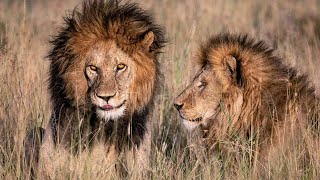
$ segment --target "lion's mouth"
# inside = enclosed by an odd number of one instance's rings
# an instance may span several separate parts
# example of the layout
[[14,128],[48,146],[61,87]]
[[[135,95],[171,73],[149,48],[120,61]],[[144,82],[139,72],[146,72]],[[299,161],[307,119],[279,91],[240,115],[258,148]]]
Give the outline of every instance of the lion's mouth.
[[203,118],[201,117],[197,117],[199,118],[191,119],[187,119],[183,118],[184,120],[192,122],[201,122]]
[[200,122],[204,119],[201,117],[200,117],[193,119],[188,119],[184,117],[180,112],[179,114],[180,116],[183,120],[191,122]]
[[202,121],[203,118],[201,117],[199,117],[197,118],[189,120],[192,122],[198,122]]
[[104,105],[102,106],[98,106],[98,108],[104,111],[111,111],[117,109],[121,107],[125,104],[126,100],[124,100],[121,104],[117,106],[113,106],[109,104]]

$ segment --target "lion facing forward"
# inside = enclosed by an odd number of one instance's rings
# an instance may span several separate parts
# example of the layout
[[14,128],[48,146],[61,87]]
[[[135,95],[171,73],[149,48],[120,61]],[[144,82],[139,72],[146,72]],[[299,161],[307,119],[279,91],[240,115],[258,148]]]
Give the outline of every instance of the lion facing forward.
[[[65,25],[51,42],[53,46],[48,56],[50,60],[49,88],[53,105],[53,114],[48,126],[45,131],[40,151],[40,169],[47,175],[54,178],[57,172],[66,167],[71,169],[84,168],[71,163],[82,158],[86,160],[86,168],[95,168],[103,164],[124,166],[141,172],[148,168],[151,140],[149,122],[154,100],[155,93],[159,84],[159,72],[158,55],[165,42],[162,30],[159,26],[155,25],[152,18],[135,4],[127,4],[121,5],[114,1],[103,1],[93,0],[83,2],[81,11],[75,9],[65,20]],[[101,170],[107,171],[107,167]]]
[[[262,164],[261,168],[267,168],[265,163],[277,158],[275,153],[281,149],[289,152],[295,147],[309,148],[308,157],[315,157],[319,155],[311,146],[320,144],[304,142],[308,139],[315,139],[319,131],[319,99],[315,94],[314,89],[310,84],[305,75],[299,75],[296,70],[285,65],[282,60],[273,54],[273,50],[262,42],[258,42],[245,36],[228,34],[220,34],[211,38],[206,44],[202,46],[197,61],[201,68],[193,80],[176,99],[174,105],[179,112],[183,123],[187,128],[199,130],[203,137],[202,141],[208,149],[230,158],[231,153],[236,154],[240,151],[249,154],[249,161],[254,162],[256,167]],[[240,157],[235,156],[235,160]]]

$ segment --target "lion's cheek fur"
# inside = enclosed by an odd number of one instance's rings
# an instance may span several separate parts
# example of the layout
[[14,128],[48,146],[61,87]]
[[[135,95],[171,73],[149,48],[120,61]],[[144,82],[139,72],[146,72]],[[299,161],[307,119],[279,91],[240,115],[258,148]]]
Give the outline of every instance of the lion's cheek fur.
[[231,93],[227,96],[223,97],[224,101],[222,104],[224,111],[221,111],[220,117],[220,121],[223,122],[222,128],[220,128],[223,132],[220,134],[231,133],[231,131],[237,131],[239,128],[239,122],[240,124],[239,118],[243,110],[244,106],[244,101],[243,94],[242,90],[238,89],[234,89],[232,90],[228,90],[233,93]]
[[65,83],[65,92],[64,92],[67,96],[66,98],[70,100],[72,105],[75,106],[79,106],[85,104],[86,99],[85,99],[88,88],[87,81],[84,74],[84,68],[85,66],[84,61],[79,61],[76,65],[69,67],[63,75],[62,78]]
[[203,123],[203,127],[207,130],[209,129],[212,135],[208,135],[213,139],[218,139],[222,140],[228,136],[228,134],[232,134],[233,132],[237,132],[242,124],[241,120],[239,119],[245,108],[243,95],[244,96],[243,92],[241,89],[232,87],[231,89],[228,89],[225,91],[229,93],[223,93],[221,103],[220,103],[218,108],[217,109],[217,113],[213,119],[209,119],[206,123]]
[[[141,55],[134,55],[133,57],[135,61],[135,64],[133,82],[130,86],[130,97],[129,108],[132,111],[138,110],[139,111],[143,110],[144,107],[148,106],[149,103],[153,97],[153,96],[155,89],[156,84],[155,83],[157,79],[156,77],[157,73],[156,66],[155,62],[147,57],[140,54]],[[134,107],[137,109],[132,109]]]

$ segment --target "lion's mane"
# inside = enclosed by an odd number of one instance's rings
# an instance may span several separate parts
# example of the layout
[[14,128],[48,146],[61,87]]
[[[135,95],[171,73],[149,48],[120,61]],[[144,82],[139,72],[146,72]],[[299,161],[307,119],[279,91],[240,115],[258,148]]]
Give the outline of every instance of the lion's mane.
[[[220,122],[225,122],[220,128],[213,125],[207,129],[209,133],[207,137],[209,145],[212,147],[212,143],[216,143],[215,139],[223,138],[227,133],[229,138],[232,133],[237,133],[245,137],[260,134],[262,138],[266,139],[270,138],[274,127],[280,124],[286,119],[295,118],[299,117],[299,120],[305,122],[313,129],[319,128],[319,98],[316,96],[314,87],[311,84],[306,75],[298,73],[296,69],[286,65],[282,59],[276,56],[273,49],[269,47],[262,41],[258,41],[245,35],[225,34],[220,34],[211,38],[208,42],[202,45],[199,52],[198,64],[203,67],[209,64],[217,76],[225,83],[232,81],[227,93],[224,97],[224,109],[219,112]],[[233,56],[236,60],[236,75],[231,79],[225,76],[225,67],[223,59],[228,56]],[[238,92],[234,87],[242,90],[242,106],[235,105],[235,101]],[[297,113],[300,115],[294,117],[290,115]],[[231,122],[227,121],[231,118]]]
[[[108,137],[112,136],[116,137],[117,147],[120,151],[122,148],[121,144],[125,144],[128,140],[127,130],[130,122],[132,127],[132,140],[135,144],[139,145],[147,128],[145,125],[149,114],[152,107],[156,90],[160,83],[160,74],[158,58],[161,49],[164,45],[165,41],[162,28],[155,24],[150,15],[141,9],[135,4],[130,3],[121,5],[116,1],[105,1],[91,0],[83,2],[81,10],[75,8],[68,16],[64,18],[65,24],[51,42],[53,47],[49,53],[48,57],[50,61],[49,84],[54,113],[50,123],[52,127],[55,142],[59,139],[58,128],[66,131],[64,138],[70,138],[76,134],[74,127],[80,127],[81,131],[93,134],[97,128],[98,124],[96,115],[93,113],[91,105],[86,96],[87,91],[86,80],[83,71],[78,71],[70,72],[71,66],[76,66],[81,56],[84,56],[85,50],[99,40],[113,40],[117,45],[121,49],[133,58],[138,69],[135,73],[134,85],[130,89],[129,109],[127,115],[115,126],[113,120],[105,125],[105,133]],[[146,34],[151,31],[154,33],[154,40],[148,51],[144,51],[139,48],[139,44]],[[150,58],[148,60],[137,58],[136,54],[142,54]],[[82,122],[79,117],[84,117],[88,122],[84,121]],[[72,80],[67,80],[69,76],[76,77]],[[123,139],[123,143],[118,143]]]

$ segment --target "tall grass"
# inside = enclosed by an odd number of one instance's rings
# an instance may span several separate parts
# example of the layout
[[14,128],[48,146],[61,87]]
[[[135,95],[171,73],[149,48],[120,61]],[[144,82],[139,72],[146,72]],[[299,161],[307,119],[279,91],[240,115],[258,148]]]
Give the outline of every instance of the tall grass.
[[[205,151],[198,147],[194,146],[188,137],[193,135],[187,132],[181,127],[179,118],[172,106],[173,99],[185,86],[190,80],[196,69],[192,61],[199,43],[207,39],[209,35],[224,32],[246,33],[259,39],[264,39],[270,45],[277,48],[277,54],[285,59],[288,64],[296,67],[302,72],[308,73],[316,88],[320,90],[320,73],[318,69],[320,62],[320,2],[315,0],[297,1],[261,1],[249,0],[245,1],[223,0],[143,0],[138,2],[146,9],[150,9],[159,23],[165,27],[169,39],[169,43],[161,57],[165,82],[158,97],[153,117],[152,162],[150,169],[152,179],[217,179],[235,176],[242,179],[255,178],[255,172],[250,157],[250,153],[243,153],[238,160],[236,173],[228,171],[230,159],[221,160],[219,155],[208,157]],[[44,59],[49,48],[48,41],[62,23],[62,18],[68,10],[79,4],[79,1],[39,0],[28,1],[10,0],[0,0],[0,7],[0,122],[0,179],[14,179],[23,177],[25,172],[21,171],[20,167],[22,162],[21,155],[23,140],[28,130],[37,125],[45,127],[51,114],[51,110],[47,88],[48,61]],[[298,172],[298,164],[293,157],[283,160],[278,169],[270,170],[267,177],[292,179],[298,177],[308,179],[315,178],[319,171],[314,165],[304,172]],[[66,170],[60,177],[91,179],[85,170],[73,171]],[[252,150],[249,143],[248,147],[244,147],[243,151]],[[315,153],[320,153],[318,149],[314,149]],[[282,154],[279,150],[274,154]],[[104,179],[104,175],[96,177]]]

